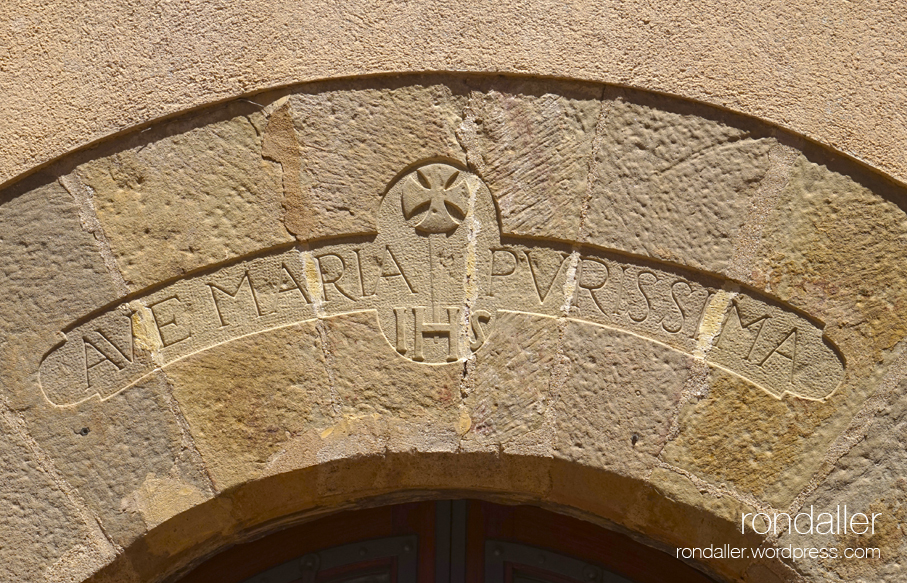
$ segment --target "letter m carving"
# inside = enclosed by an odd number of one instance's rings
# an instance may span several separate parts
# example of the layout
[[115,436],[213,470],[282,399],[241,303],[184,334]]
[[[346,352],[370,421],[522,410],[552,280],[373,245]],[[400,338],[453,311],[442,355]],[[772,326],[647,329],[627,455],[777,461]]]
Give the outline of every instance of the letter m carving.
[[759,339],[766,322],[770,319],[770,315],[764,314],[746,322],[741,314],[739,303],[735,299],[731,303],[716,346],[728,350],[749,361],[755,347]]

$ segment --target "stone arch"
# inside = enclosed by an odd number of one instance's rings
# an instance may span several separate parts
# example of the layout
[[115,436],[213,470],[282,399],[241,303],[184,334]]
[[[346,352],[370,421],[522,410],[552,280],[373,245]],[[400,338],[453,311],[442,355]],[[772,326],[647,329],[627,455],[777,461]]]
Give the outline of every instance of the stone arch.
[[[863,511],[883,507],[893,518],[873,544],[899,553],[897,489],[889,479],[868,492],[846,478],[855,444],[874,429],[874,414],[887,406],[892,424],[898,424],[905,286],[901,261],[905,224],[901,189],[882,175],[761,121],[670,97],[611,86],[565,80],[453,74],[336,80],[288,88],[203,109],[72,155],[0,193],[6,296],[1,347],[8,457],[32,468],[25,479],[45,490],[34,502],[47,553],[40,576],[87,580],[163,580],[224,545],[319,511],[394,497],[468,492],[565,508],[632,531],[661,546],[704,546],[734,540],[744,546],[806,544],[786,531],[762,541],[738,534],[742,512],[787,512],[853,498]],[[712,561],[706,567],[727,580],[772,581],[878,572],[895,566],[802,560],[791,563]],[[845,539],[814,536],[812,546],[852,544]],[[453,214],[440,224],[421,217],[434,211]]]
[[[691,484],[674,481],[671,493],[617,473],[538,456],[487,453],[451,453],[407,451],[338,460],[249,482],[200,504],[155,527],[88,581],[178,581],[182,574],[233,545],[340,512],[379,505],[457,497],[476,498],[508,504],[530,504],[583,519],[625,533],[660,550],[673,553],[675,547],[693,540],[727,540],[730,544],[745,545],[758,544],[759,537],[739,534],[739,527],[730,512],[707,510],[693,501],[703,496]],[[762,577],[753,580],[772,580],[766,572],[778,571],[781,579],[790,569],[772,561],[747,566],[732,562],[696,565],[717,580],[732,580],[739,576]]]

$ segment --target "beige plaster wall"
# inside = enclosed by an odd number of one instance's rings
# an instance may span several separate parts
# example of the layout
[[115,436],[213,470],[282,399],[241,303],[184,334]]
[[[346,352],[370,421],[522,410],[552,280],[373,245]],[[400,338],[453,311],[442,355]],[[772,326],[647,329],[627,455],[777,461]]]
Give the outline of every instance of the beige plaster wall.
[[127,2],[28,0],[4,3],[0,11],[0,96],[5,111],[0,122],[0,185],[67,152],[130,127],[191,108],[276,86],[317,79],[391,72],[430,71],[502,72],[599,81],[670,93],[757,116],[807,136],[876,167],[900,181],[907,180],[907,123],[905,119],[907,8],[898,2],[702,2],[511,0],[456,2],[325,2],[139,1]]

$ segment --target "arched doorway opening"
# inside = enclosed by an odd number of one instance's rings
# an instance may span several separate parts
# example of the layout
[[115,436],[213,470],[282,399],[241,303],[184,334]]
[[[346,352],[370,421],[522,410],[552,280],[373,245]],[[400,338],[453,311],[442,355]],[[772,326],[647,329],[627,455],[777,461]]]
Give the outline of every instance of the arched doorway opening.
[[180,579],[180,583],[201,583],[213,581],[227,583],[499,583],[654,583],[668,580],[679,583],[709,583],[714,581],[689,565],[625,535],[570,516],[527,505],[508,506],[474,499],[460,499],[406,503],[344,512],[292,527],[223,551]]

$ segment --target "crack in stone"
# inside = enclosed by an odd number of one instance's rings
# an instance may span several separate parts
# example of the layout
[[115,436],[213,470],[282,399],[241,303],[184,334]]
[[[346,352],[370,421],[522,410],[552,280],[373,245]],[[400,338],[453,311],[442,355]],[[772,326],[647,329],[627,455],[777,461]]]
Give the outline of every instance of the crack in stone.
[[130,293],[130,289],[120,269],[96,212],[93,201],[93,191],[81,181],[77,174],[73,173],[59,178],[59,182],[73,198],[80,208],[80,222],[84,231],[92,235],[107,271],[113,282],[115,288],[120,296],[125,296]]
[[762,234],[770,214],[774,209],[782,190],[787,186],[791,169],[799,152],[791,147],[778,144],[769,151],[769,168],[751,197],[746,219],[738,231],[733,246],[733,256],[726,270],[727,277],[748,283],[751,279],[755,261],[762,238]]
[[687,405],[694,401],[706,398],[711,390],[708,380],[710,369],[708,359],[708,355],[715,341],[719,337],[724,313],[738,292],[736,288],[730,291],[722,290],[707,298],[707,303],[703,310],[703,316],[696,333],[697,339],[697,347],[690,356],[692,361],[688,377],[681,390],[680,396],[672,414],[669,429],[664,443],[655,456],[661,463],[661,456],[668,443],[673,441],[679,436],[681,428],[680,418]]
[[579,227],[577,233],[578,239],[582,240],[584,236],[588,212],[590,208],[594,189],[596,182],[597,157],[600,149],[604,147],[604,125],[607,119],[606,110],[610,108],[606,106],[606,98],[608,94],[608,86],[603,86],[600,98],[600,108],[598,117],[596,122],[595,133],[592,141],[589,161],[587,171],[586,185],[587,191],[581,206]]
[[[0,414],[8,425],[33,457],[38,466],[64,495],[90,532],[95,526],[98,532],[91,533],[93,542],[97,545],[102,541],[108,545],[110,551],[108,558],[122,553],[123,549],[107,531],[99,515],[95,513],[75,488],[62,476],[50,457],[31,436],[28,431],[26,422],[21,413],[14,412],[5,397],[0,394]],[[102,547],[98,550],[107,550]]]
[[167,389],[164,395],[168,408],[174,416],[180,431],[180,445],[182,449],[187,451],[193,464],[202,470],[208,481],[208,486],[211,490],[205,494],[212,495],[218,491],[215,481],[211,473],[209,468],[199,450],[192,434],[188,421],[183,413],[178,400],[175,395],[172,382],[164,370],[158,369],[161,376]]
[[317,319],[316,328],[318,332],[324,358],[324,367],[328,380],[332,411],[338,417],[342,417],[342,404],[337,393],[334,370],[336,369],[334,356],[331,346],[330,330],[325,322],[326,314],[324,306],[325,301],[322,295],[322,289],[316,261],[308,244],[301,244],[299,250],[304,267],[305,283],[310,295],[314,312]]
[[[555,451],[557,440],[557,405],[568,377],[570,360],[565,351],[565,340],[569,317],[575,297],[577,282],[577,274],[580,257],[581,243],[576,241],[572,246],[565,278],[562,290],[564,299],[560,310],[562,315],[557,318],[558,336],[548,389],[545,420],[539,432],[551,432],[549,451]],[[587,213],[592,200],[597,150],[602,144],[601,134],[605,118],[605,98],[607,87],[603,87],[600,97],[599,112],[587,167],[586,192],[581,207],[578,229],[578,238],[582,239]],[[549,478],[549,485],[553,481]]]

